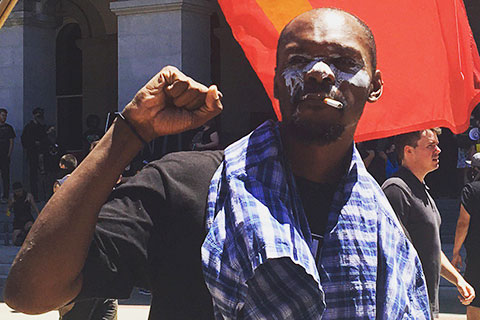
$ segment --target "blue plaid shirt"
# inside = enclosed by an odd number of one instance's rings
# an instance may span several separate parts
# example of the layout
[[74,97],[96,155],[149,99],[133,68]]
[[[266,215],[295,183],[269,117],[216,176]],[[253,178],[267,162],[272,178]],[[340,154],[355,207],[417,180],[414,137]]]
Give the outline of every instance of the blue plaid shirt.
[[294,177],[283,155],[278,124],[268,121],[247,136],[225,149],[224,161],[212,179],[209,192],[206,224],[209,231],[202,247],[202,258],[205,280],[213,299],[216,319],[412,319],[430,319],[426,286],[420,262],[415,250],[405,236],[391,207],[379,186],[367,172],[355,147],[348,172],[342,179],[331,203],[323,245],[316,261],[314,257],[312,236],[299,196],[296,192]]

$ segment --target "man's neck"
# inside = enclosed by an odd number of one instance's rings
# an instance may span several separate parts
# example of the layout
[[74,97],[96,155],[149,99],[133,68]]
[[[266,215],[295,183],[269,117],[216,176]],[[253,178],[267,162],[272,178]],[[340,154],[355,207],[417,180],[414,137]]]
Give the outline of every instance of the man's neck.
[[406,168],[410,171],[416,176],[419,181],[423,183],[425,177],[428,172],[424,172],[423,170],[420,170],[413,165],[404,162],[403,161],[402,166]]
[[353,134],[349,139],[344,137],[333,143],[326,145],[317,145],[313,143],[306,143],[298,141],[293,135],[282,130],[282,141],[286,151],[286,156],[290,163],[294,175],[299,176],[314,182],[336,184],[345,174],[348,168],[350,162],[353,142]]

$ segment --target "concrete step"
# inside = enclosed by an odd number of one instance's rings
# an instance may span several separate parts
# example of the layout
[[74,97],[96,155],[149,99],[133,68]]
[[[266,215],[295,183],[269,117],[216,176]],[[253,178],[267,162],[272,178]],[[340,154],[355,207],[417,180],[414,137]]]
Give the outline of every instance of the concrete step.
[[10,269],[11,263],[7,264],[6,264],[2,263],[4,264],[0,264],[0,275],[7,275]]
[[0,275],[0,290],[4,291],[3,290],[3,289],[5,286],[6,281],[7,279],[7,275]]

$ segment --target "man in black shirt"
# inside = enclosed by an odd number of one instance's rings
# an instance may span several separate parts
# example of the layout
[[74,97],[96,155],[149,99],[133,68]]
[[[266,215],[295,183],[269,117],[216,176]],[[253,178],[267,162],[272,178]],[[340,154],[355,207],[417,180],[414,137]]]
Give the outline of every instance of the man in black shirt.
[[6,109],[0,107],[0,172],[2,177],[3,187],[3,196],[1,200],[2,203],[6,203],[9,197],[10,175],[10,162],[11,154],[13,149],[15,134],[14,130],[12,126],[6,123],[8,113]]
[[33,118],[24,128],[21,138],[22,144],[25,150],[29,169],[30,190],[37,202],[38,200],[38,176],[40,168],[44,168],[44,153],[48,144],[47,129],[44,123],[44,110],[41,108],[35,108],[33,111]]
[[461,295],[460,301],[467,306],[475,296],[474,290],[455,269],[441,250],[440,235],[440,229],[441,217],[433,199],[430,195],[424,181],[425,176],[439,167],[439,154],[438,139],[439,129],[435,128],[405,134],[395,137],[395,143],[402,166],[397,173],[385,181],[382,187],[386,195],[405,230],[407,235],[418,252],[423,268],[426,279],[432,315],[438,315],[439,310],[438,301],[439,279],[441,275],[456,286]]
[[[465,245],[467,260],[465,274],[465,279],[473,286],[475,290],[480,291],[480,257],[478,253],[480,246],[480,182],[478,179],[464,186],[461,195],[461,203],[459,217],[457,223],[453,253],[452,264],[458,268],[462,267],[462,260],[460,254],[460,250],[463,244]],[[480,319],[480,298],[476,297],[467,308],[467,320],[476,320]],[[477,173],[480,172],[480,153],[477,153],[472,156],[472,160],[467,162],[474,168]]]

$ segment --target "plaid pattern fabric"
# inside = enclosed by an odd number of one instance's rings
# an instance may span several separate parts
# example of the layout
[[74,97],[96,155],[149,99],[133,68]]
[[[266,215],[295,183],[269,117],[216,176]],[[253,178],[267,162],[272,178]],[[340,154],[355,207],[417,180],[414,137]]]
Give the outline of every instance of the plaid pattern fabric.
[[[354,147],[349,171],[338,186],[330,210],[327,227],[318,261],[314,259],[312,237],[300,199],[296,192],[294,177],[284,157],[277,123],[269,121],[226,149],[224,161],[212,179],[209,192],[206,224],[209,231],[202,247],[203,270],[207,286],[212,294],[216,319],[235,319],[244,317],[250,319],[292,319],[293,310],[298,307],[292,299],[280,299],[278,290],[264,284],[274,278],[276,274],[282,274],[283,289],[290,291],[282,294],[293,296],[299,290],[304,290],[309,296],[300,302],[307,310],[295,319],[430,319],[426,287],[419,259],[413,247],[407,240],[392,209],[380,188],[366,170],[358,153]],[[288,264],[301,266],[293,272],[294,268],[287,268]],[[259,302],[254,296],[261,296],[268,301]],[[305,279],[313,282],[305,290]]]

